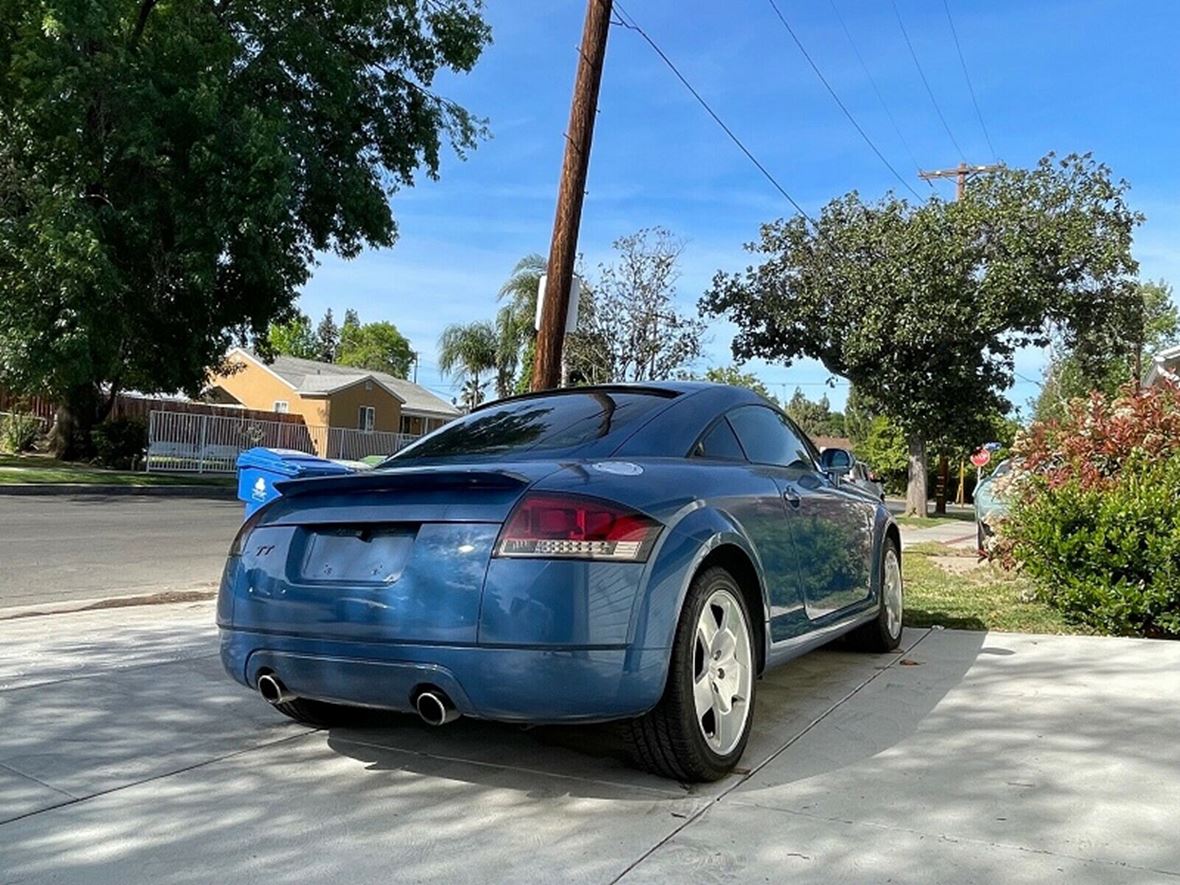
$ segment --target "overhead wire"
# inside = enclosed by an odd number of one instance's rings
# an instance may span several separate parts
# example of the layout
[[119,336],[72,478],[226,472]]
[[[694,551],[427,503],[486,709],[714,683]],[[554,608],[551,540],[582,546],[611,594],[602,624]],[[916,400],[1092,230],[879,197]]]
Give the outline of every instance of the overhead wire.
[[[846,22],[839,10],[835,0],[828,0],[846,37],[880,104],[908,155],[916,171],[920,172],[922,168],[909,142],[906,138],[891,111],[880,89],[856,43]],[[936,190],[933,182],[928,179],[923,179],[931,190]]]
[[916,68],[937,115],[953,145],[958,152],[963,162],[967,162],[966,156],[958,142],[955,138],[939,105],[918,58],[906,29],[895,0],[890,0],[897,21],[910,54]]
[[616,1],[613,6],[619,13],[620,19],[615,23],[639,34],[714,121],[779,193],[805,218],[818,230],[818,225],[814,218],[796,201],[774,176],[712,108],[681,72],[666,54],[628,12]]
[[974,109],[987,143],[994,163],[998,161],[996,153],[982,114],[968,69],[949,7],[948,0],[942,0],[945,12],[971,98]]
[[908,190],[917,199],[922,199],[916,190],[904,179],[872,140],[841,99],[807,50],[796,32],[784,15],[775,0],[766,0],[818,78],[842,112],[870,148],[904,188]]

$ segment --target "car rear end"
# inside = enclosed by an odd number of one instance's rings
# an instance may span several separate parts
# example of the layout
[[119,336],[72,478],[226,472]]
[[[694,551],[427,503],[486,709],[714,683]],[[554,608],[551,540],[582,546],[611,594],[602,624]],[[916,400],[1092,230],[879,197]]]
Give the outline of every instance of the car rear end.
[[[640,714],[661,696],[667,650],[634,647],[631,621],[662,526],[648,515],[608,499],[545,489],[545,479],[578,463],[550,456],[512,460],[469,453],[466,459],[419,455],[389,462],[389,468],[357,476],[289,482],[281,486],[282,497],[258,511],[238,532],[224,571],[218,604],[222,662],[232,677],[248,686],[333,703],[410,711],[427,692],[458,713],[484,718],[536,722],[613,719]],[[635,411],[634,430],[662,406],[657,402]],[[590,442],[613,447],[618,441],[596,430]],[[541,448],[540,453],[567,454],[571,447]]]

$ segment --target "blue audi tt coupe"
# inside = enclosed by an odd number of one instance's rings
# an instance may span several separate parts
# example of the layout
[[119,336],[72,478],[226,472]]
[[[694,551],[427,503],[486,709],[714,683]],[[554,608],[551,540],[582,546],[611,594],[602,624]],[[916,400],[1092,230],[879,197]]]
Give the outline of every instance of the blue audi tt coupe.
[[252,515],[233,541],[217,601],[221,656],[228,673],[296,720],[328,726],[360,707],[413,711],[438,726],[461,716],[525,723],[618,721],[639,765],[683,781],[719,779],[737,763],[751,733],[757,679],[764,671],[844,634],[854,646],[877,653],[897,648],[903,627],[899,532],[880,500],[841,480],[851,460],[843,450],[818,451],[786,415],[752,391],[704,383],[668,382],[566,389],[492,402],[414,443],[369,473],[280,483],[281,496]]

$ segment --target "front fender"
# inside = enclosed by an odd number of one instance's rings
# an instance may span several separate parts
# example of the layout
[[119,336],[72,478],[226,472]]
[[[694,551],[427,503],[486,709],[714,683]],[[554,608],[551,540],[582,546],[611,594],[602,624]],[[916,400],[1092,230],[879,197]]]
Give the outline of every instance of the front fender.
[[731,545],[742,551],[750,560],[758,577],[762,611],[750,613],[766,623],[769,602],[761,562],[753,546],[740,525],[727,512],[700,506],[673,525],[654,556],[646,585],[646,591],[637,598],[633,621],[633,646],[640,649],[671,648],[682,608],[692,580],[706,558],[719,547]]

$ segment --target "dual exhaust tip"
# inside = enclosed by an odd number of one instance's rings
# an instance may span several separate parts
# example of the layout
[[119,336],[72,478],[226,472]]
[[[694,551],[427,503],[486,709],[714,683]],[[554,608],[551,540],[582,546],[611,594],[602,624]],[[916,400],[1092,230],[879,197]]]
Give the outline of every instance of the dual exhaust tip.
[[[460,714],[448,696],[440,690],[430,688],[417,693],[414,700],[414,706],[422,721],[432,726],[441,726],[452,722],[459,718]],[[264,700],[273,705],[284,704],[295,700],[298,696],[288,690],[276,676],[270,673],[265,673],[258,678],[257,686],[259,694]]]

